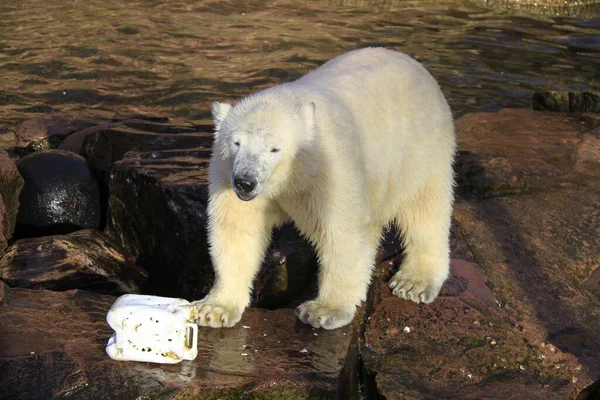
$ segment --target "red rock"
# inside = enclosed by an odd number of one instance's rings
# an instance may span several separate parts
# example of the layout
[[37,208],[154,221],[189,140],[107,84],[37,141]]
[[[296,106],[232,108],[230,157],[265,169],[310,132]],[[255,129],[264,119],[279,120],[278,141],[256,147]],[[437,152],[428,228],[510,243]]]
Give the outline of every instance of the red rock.
[[573,169],[572,155],[576,145],[580,140],[580,135],[589,129],[580,123],[577,115],[554,114],[524,109],[505,109],[495,113],[473,113],[464,115],[455,122],[460,151],[468,151],[481,157],[505,157],[512,167],[524,176],[533,189],[539,184],[544,183],[553,178],[559,177]]
[[[15,134],[15,142],[17,147],[26,148],[30,151],[35,151],[58,147],[65,138],[74,133],[98,126],[109,127],[122,125],[126,121],[134,120],[140,123],[162,123],[169,122],[169,118],[128,114],[123,114],[106,111],[91,110],[74,113],[57,113],[45,115],[24,121],[18,128]],[[76,138],[69,140],[70,144],[64,150],[78,153],[77,143],[81,143],[87,132],[84,134],[78,134]]]
[[600,128],[596,128],[596,129],[582,136],[581,140],[577,145],[574,152],[575,168],[578,172],[594,175],[600,175]]
[[592,293],[595,293],[599,298],[600,296],[600,266],[598,266],[598,268],[594,270],[587,280],[584,282],[584,286],[589,289]]
[[516,194],[524,192],[527,187],[527,183],[522,174],[513,167],[506,157],[488,156],[478,156],[467,151],[466,153],[459,153],[456,160],[456,171],[457,193],[466,198],[484,198],[510,194]]
[[17,147],[26,148],[33,151],[56,147],[60,141],[70,134],[77,131],[105,122],[109,117],[107,113],[91,112],[83,112],[75,114],[61,113],[45,115],[24,121],[18,128],[15,134],[15,142]]
[[[452,398],[477,399],[560,399],[573,398],[600,375],[600,298],[595,290],[595,272],[600,264],[600,188],[596,183],[600,175],[595,165],[595,135],[579,122],[577,115],[548,114],[527,110],[504,110],[498,113],[467,114],[456,122],[460,149],[484,160],[499,160],[499,172],[509,165],[530,184],[528,192],[476,202],[460,200],[455,204],[452,234],[452,274],[435,303],[420,305],[392,297],[386,283],[391,273],[388,263],[380,265],[372,288],[369,319],[364,329],[363,359],[371,382],[369,395],[390,399],[403,398],[426,399]],[[585,170],[580,168],[585,158]]]
[[19,196],[23,186],[23,181],[14,162],[4,150],[0,150],[0,252],[5,249],[14,232],[17,214],[19,209]]

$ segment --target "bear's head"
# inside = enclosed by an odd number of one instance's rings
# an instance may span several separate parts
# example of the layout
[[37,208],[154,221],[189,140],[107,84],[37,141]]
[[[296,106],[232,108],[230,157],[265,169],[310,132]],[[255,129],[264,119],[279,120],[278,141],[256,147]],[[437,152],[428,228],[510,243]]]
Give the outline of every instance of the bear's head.
[[218,158],[225,174],[229,174],[232,188],[241,200],[250,201],[260,194],[273,199],[285,189],[290,187],[290,179],[295,181],[291,185],[298,185],[303,179],[303,173],[297,169],[306,169],[306,155],[312,146],[315,129],[315,103],[287,104],[267,96],[250,96],[234,106],[225,103],[213,102],[211,110],[215,125],[214,157]]

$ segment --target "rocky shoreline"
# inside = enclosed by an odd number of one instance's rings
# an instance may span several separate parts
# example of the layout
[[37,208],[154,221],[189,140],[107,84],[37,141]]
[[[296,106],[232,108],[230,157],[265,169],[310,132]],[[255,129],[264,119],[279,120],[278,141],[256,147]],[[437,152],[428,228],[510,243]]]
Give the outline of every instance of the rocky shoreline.
[[[167,118],[95,112],[46,115],[23,123],[15,134],[16,147],[0,152],[0,252],[0,399],[311,399],[332,398],[355,399],[592,399],[599,395],[600,359],[600,192],[600,118],[597,110],[576,108],[577,96],[537,94],[534,109],[505,109],[497,113],[471,113],[456,120],[459,152],[456,164],[457,191],[452,234],[452,275],[433,304],[419,305],[391,296],[385,282],[399,264],[401,249],[394,231],[387,234],[382,246],[369,298],[353,325],[334,331],[315,330],[296,321],[293,307],[314,294],[317,262],[310,246],[288,225],[277,232],[254,289],[253,304],[237,327],[219,330],[200,328],[199,358],[172,365],[112,361],[103,351],[111,332],[105,321],[106,312],[119,294],[139,292],[198,299],[211,287],[213,275],[205,241],[207,161],[210,154],[212,126],[172,120]],[[48,148],[69,151],[85,158],[86,165],[98,180],[102,223],[48,236],[48,225],[42,237],[12,237],[24,210],[17,201],[25,183],[18,170],[21,157],[29,152],[44,153]]]

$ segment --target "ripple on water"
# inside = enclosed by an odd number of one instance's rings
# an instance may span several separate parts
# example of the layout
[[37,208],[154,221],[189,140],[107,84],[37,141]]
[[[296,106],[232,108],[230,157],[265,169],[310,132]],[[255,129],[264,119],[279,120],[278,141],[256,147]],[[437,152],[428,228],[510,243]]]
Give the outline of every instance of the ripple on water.
[[181,0],[144,2],[123,2],[115,0],[90,1],[85,6],[71,2],[40,4],[31,0],[5,0],[0,5],[0,68],[3,74],[0,89],[0,125],[11,130],[21,121],[45,109],[65,111],[91,107],[167,115],[195,119],[207,117],[210,102],[216,99],[236,99],[257,89],[294,79],[340,53],[364,46],[385,46],[409,53],[426,65],[439,81],[456,115],[475,110],[496,110],[503,107],[529,106],[532,92],[547,90],[600,90],[600,19],[580,11],[577,18],[510,12],[498,7],[490,8],[457,0],[427,1],[351,1],[304,2],[288,0],[273,2],[235,0],[193,3]]

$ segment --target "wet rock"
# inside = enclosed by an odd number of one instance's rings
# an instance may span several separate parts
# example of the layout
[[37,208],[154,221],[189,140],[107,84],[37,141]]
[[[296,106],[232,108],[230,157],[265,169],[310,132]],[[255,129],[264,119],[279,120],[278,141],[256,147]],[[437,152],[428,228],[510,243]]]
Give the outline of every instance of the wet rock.
[[83,230],[67,235],[48,236],[40,238],[18,240],[7,250],[0,261],[0,279],[13,287],[56,290],[84,289],[94,292],[116,295],[127,293],[138,293],[147,278],[147,273],[134,263],[134,258],[112,239],[101,232],[90,230]]
[[5,151],[0,150],[0,252],[5,249],[14,232],[19,206],[19,196],[23,186],[23,180],[14,162]]
[[[19,126],[15,135],[15,142],[17,147],[27,152],[56,148],[67,137],[76,132],[100,125],[105,126],[118,125],[125,121],[132,120],[156,122],[169,122],[168,118],[133,114],[124,114],[107,111],[91,110],[87,111],[72,113],[56,113],[33,118],[25,121]],[[77,152],[71,149],[66,150]]]
[[600,397],[600,380],[597,380],[596,382],[587,387],[577,396],[576,400],[590,400],[599,399]]
[[189,123],[163,123],[133,119],[107,125],[96,126],[74,134],[69,137],[60,145],[61,149],[75,149],[88,160],[92,168],[103,182],[108,182],[110,170],[115,162],[121,160],[128,151],[136,151],[145,152],[175,149],[183,149],[199,147],[209,148],[212,144],[212,125],[193,125]]
[[18,128],[15,134],[15,142],[18,147],[23,148],[30,152],[52,148],[56,148],[62,139],[74,132],[75,132],[107,121],[98,114],[86,112],[75,114],[57,113],[34,118],[24,121]]
[[149,290],[155,294],[193,299],[199,298],[211,288],[213,273],[209,258],[205,228],[207,188],[207,173],[209,150],[200,149],[145,153],[129,153],[122,161],[116,162],[110,175],[109,216],[106,232],[120,242],[138,259],[138,263],[150,273]]
[[534,110],[560,112],[589,112],[600,113],[600,93],[596,92],[575,92],[553,91],[547,92],[534,92],[532,105]]
[[483,158],[469,152],[459,152],[455,165],[457,188],[457,193],[465,198],[476,198],[478,199],[510,194],[515,194],[524,192],[527,187],[527,183],[522,174],[513,167],[509,160],[505,157],[491,157]]
[[99,187],[97,181],[92,172],[83,158],[75,154],[57,150],[46,150],[31,154],[20,160],[17,164],[18,169],[24,180],[24,186],[20,196],[21,205],[17,216],[16,237],[27,237],[69,233],[79,229],[90,228],[98,229],[102,221],[102,213]]
[[44,398],[65,398],[69,396],[80,399],[153,398],[170,399],[179,398],[202,399],[212,398],[283,399],[335,399],[345,392],[356,392],[356,387],[346,387],[344,366],[348,349],[353,341],[353,328],[349,327],[334,331],[315,330],[297,322],[293,310],[286,309],[273,311],[249,308],[238,326],[228,329],[200,328],[198,359],[171,365],[113,361],[105,354],[104,348],[112,332],[105,321],[106,313],[116,298],[82,291],[55,292],[9,288],[0,283],[0,318],[3,322],[0,326],[0,377],[1,397],[13,400]]
[[274,231],[273,240],[254,286],[253,305],[272,309],[276,308],[295,307],[299,305],[304,301],[314,297],[317,292],[316,278],[317,270],[317,258],[311,246],[305,241],[301,239],[297,230],[291,225],[287,225]]
[[[122,161],[116,162],[111,174],[109,203],[110,213],[107,231],[137,257],[139,264],[150,272],[149,290],[153,293],[169,296],[183,297],[191,300],[202,298],[212,286],[214,274],[208,253],[206,233],[206,208],[208,193],[208,177],[207,172],[210,150],[206,148],[185,150],[156,151],[151,153],[129,152]],[[288,225],[274,234],[273,244],[268,252],[255,286],[254,303],[269,307],[280,307],[296,303],[306,292],[310,293],[316,270],[316,259],[310,246],[299,238],[298,233]]]
[[598,0],[502,0],[469,0],[483,8],[500,10],[503,12],[508,12],[512,14],[525,15],[546,16],[555,18],[558,17],[567,17],[585,19],[593,18],[597,14],[596,5]]

